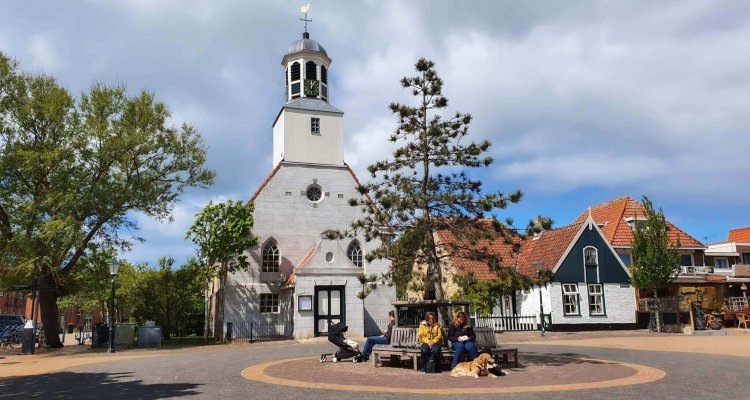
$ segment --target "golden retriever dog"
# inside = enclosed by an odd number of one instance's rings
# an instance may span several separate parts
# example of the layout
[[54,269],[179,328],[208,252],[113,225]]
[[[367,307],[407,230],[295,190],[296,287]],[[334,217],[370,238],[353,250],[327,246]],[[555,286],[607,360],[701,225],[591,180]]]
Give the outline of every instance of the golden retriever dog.
[[498,377],[488,370],[495,367],[495,359],[490,354],[482,353],[477,358],[472,361],[459,363],[451,372],[450,375],[454,377],[464,377],[473,376],[476,380],[481,376],[489,376],[496,379]]

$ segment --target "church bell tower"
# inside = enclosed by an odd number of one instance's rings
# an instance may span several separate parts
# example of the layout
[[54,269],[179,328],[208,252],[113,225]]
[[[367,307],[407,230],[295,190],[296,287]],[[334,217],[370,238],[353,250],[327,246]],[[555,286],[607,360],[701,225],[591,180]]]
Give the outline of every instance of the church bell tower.
[[343,112],[329,104],[329,68],[332,61],[323,46],[311,38],[306,27],[302,38],[291,43],[287,52],[283,57],[281,63],[284,68],[285,103],[282,107],[273,125],[273,163],[275,167],[280,161],[313,164],[343,166]]

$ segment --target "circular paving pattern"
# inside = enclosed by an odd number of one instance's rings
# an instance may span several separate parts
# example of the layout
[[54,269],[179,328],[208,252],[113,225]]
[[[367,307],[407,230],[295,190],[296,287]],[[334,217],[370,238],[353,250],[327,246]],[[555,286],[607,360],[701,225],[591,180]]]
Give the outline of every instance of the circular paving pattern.
[[414,371],[410,365],[384,363],[383,367],[374,368],[371,363],[331,362],[321,363],[314,357],[272,361],[249,367],[242,371],[242,376],[247,379],[275,385],[333,390],[430,394],[510,393],[559,391],[604,388],[641,384],[661,379],[667,374],[663,371],[649,366],[597,359],[569,357],[545,354],[524,354],[520,368],[502,369],[509,374],[497,378],[483,377],[479,379],[451,377],[448,372],[427,375]]

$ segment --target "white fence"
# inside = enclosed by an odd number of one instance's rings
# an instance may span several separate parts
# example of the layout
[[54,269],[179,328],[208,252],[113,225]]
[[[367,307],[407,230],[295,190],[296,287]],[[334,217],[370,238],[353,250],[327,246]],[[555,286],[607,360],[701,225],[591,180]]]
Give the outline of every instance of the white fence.
[[[492,328],[495,332],[512,331],[535,331],[540,330],[540,319],[539,315],[527,315],[505,316],[491,315],[486,317],[473,316],[472,318],[475,322],[475,326],[478,327]],[[549,329],[551,322],[551,314],[544,314],[545,325],[545,329]]]

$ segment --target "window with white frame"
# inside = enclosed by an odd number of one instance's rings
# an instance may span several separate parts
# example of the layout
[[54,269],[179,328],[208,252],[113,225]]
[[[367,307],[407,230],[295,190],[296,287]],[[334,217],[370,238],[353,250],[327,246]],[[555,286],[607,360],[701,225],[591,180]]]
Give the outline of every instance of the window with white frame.
[[355,240],[350,243],[347,250],[347,255],[354,265],[361,268],[364,266],[363,253],[362,249],[358,241]]
[[586,266],[594,266],[598,265],[598,252],[596,248],[594,247],[589,246],[584,249],[584,261]]
[[618,253],[619,256],[625,266],[630,266],[632,262],[632,259],[631,254],[627,253]]
[[261,293],[260,296],[260,313],[279,313],[279,301],[278,294],[272,293]]
[[314,134],[320,134],[320,118],[315,117],[311,117],[311,133]]
[[729,269],[729,265],[728,260],[727,258],[714,258],[714,268],[717,269]]
[[604,304],[604,297],[603,288],[602,284],[588,284],[589,315],[605,315]]
[[564,315],[580,315],[579,308],[578,286],[574,283],[570,284],[562,284],[563,294],[563,307]]
[[263,247],[262,254],[262,272],[279,272],[280,256],[280,252],[277,246],[275,241],[270,241]]

